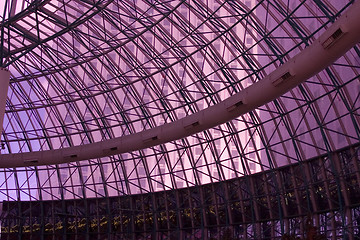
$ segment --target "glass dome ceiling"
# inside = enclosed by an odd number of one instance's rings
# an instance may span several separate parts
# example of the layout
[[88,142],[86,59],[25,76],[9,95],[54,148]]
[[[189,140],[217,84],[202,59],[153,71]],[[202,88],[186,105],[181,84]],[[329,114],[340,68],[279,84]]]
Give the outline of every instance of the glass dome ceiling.
[[[133,135],[179,121],[221,103],[264,78],[315,42],[346,10],[351,8],[353,1],[262,1],[258,0],[238,1],[176,1],[35,0],[22,2],[24,7],[13,13],[6,7],[2,18],[0,62],[11,74],[1,139],[3,160],[10,154],[47,151],[82,146]],[[360,90],[359,77],[360,52],[357,44],[329,66],[282,96],[224,123],[165,143],[153,135],[144,136],[142,142],[159,140],[162,144],[151,144],[147,147],[115,154],[101,152],[103,156],[81,161],[73,154],[64,155],[67,163],[35,166],[37,159],[23,159],[28,166],[0,169],[0,199],[5,200],[51,200],[126,195],[189,187],[243,176],[302,161],[359,143],[359,94]],[[202,122],[190,121],[187,126],[196,128]],[[117,147],[109,145],[107,149],[117,151]]]

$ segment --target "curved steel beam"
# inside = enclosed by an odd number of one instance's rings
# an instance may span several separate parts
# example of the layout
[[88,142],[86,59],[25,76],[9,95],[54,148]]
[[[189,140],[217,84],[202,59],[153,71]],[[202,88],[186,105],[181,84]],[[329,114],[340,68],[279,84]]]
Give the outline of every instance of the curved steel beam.
[[360,14],[360,0],[357,0],[347,12],[343,15],[331,26],[312,44],[277,69],[261,80],[244,89],[244,90],[215,105],[174,122],[165,124],[145,131],[121,137],[94,143],[61,149],[22,153],[0,155],[0,168],[58,164],[104,157],[127,152],[138,150],[150,147],[186,137],[213,127],[231,120],[279,97],[288,91],[322,70],[331,64],[345,53],[360,41]]

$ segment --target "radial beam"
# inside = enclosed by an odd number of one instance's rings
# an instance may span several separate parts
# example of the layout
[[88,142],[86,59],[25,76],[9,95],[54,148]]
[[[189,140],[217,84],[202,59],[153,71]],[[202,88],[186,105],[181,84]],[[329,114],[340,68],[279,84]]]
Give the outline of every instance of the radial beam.
[[261,80],[244,89],[244,90],[215,105],[174,122],[169,123],[141,132],[100,142],[61,149],[24,153],[0,155],[0,167],[15,167],[58,164],[63,163],[98,158],[143,149],[175,140],[180,139],[216,126],[231,120],[239,116],[255,109],[277,98],[327,67],[344,54],[356,44],[360,41],[360,0],[353,3],[349,10],[343,15],[316,40],[311,45],[267,76]]

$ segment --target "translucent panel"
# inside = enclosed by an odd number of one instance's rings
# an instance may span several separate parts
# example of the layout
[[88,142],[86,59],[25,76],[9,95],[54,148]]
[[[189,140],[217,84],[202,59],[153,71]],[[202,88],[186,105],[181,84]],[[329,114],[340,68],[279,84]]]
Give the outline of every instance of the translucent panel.
[[[186,118],[218,104],[258,82],[308,47],[341,16],[353,6],[353,1],[340,0],[318,1],[283,0],[271,1],[254,0],[240,1],[112,1],[8,0],[0,4],[1,36],[0,66],[9,70],[11,74],[1,138],[1,154],[16,154],[63,149],[91,144],[135,134]],[[265,239],[267,235],[258,235],[259,230],[274,227],[270,235],[278,238],[291,226],[298,232],[305,227],[295,215],[305,216],[301,199],[318,193],[318,203],[311,197],[312,210],[324,213],[317,216],[317,224],[328,237],[337,235],[340,230],[329,233],[326,224],[342,217],[345,225],[355,221],[350,215],[358,214],[358,210],[347,213],[346,217],[337,212],[328,213],[325,208],[339,209],[333,203],[337,185],[349,190],[360,177],[354,173],[348,180],[338,179],[326,180],[337,167],[331,153],[356,146],[360,139],[360,91],[359,76],[360,56],[359,45],[355,45],[338,60],[301,84],[274,100],[222,124],[188,136],[161,144],[120,154],[98,154],[104,157],[53,165],[0,169],[0,201],[54,201],[78,201],[131,196],[136,199],[179,191],[178,196],[188,196],[189,202],[177,207],[187,216],[198,216],[191,199],[200,198],[193,189],[219,188],[215,192],[228,200],[208,200],[202,195],[203,217],[215,212],[225,214],[223,203],[229,204],[226,208],[241,208],[242,229],[238,229],[238,237]],[[218,232],[226,231],[219,226],[238,221],[235,216],[219,215],[208,223],[215,220]],[[224,182],[238,189],[234,197],[231,192],[225,194],[221,187]],[[321,161],[312,163],[315,172],[300,167],[321,156]],[[184,228],[194,228],[197,223],[178,218]],[[188,238],[200,238],[206,236],[194,230]],[[285,213],[273,213],[269,209],[282,207]],[[283,186],[279,186],[280,176],[289,181]],[[136,209],[137,200],[133,200],[127,207]],[[264,224],[250,225],[252,217]],[[305,187],[306,178],[315,185],[310,188]],[[288,216],[285,225],[280,218],[281,214]],[[222,238],[209,232],[207,237]],[[189,188],[196,197],[186,193]],[[298,182],[303,188],[292,186]],[[162,218],[160,210],[153,210]],[[90,209],[91,203],[86,203],[86,209]],[[148,229],[144,223],[139,229]],[[276,169],[281,169],[281,174],[277,175]],[[250,206],[257,211],[249,212]],[[253,198],[249,195],[266,197]],[[232,203],[232,198],[240,201]]]

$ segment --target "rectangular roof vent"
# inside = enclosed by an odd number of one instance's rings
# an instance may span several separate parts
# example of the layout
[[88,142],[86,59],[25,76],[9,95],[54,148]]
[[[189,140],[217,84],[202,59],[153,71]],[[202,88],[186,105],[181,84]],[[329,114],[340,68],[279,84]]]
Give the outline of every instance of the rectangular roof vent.
[[158,136],[154,136],[143,140],[143,143],[148,143],[152,141],[158,140]]
[[340,26],[333,34],[322,43],[322,45],[324,49],[328,49],[334,45],[345,33],[341,28]]
[[281,76],[281,77],[276,79],[273,81],[272,82],[273,86],[275,86],[275,87],[279,85],[285,81],[290,79],[290,78],[294,76],[289,72],[286,72],[286,73]]
[[201,122],[197,121],[195,122],[194,122],[188,125],[184,126],[185,129],[188,130],[200,125],[200,123]]
[[233,111],[237,108],[243,105],[244,104],[242,100],[239,101],[227,108],[228,113],[229,112]]

